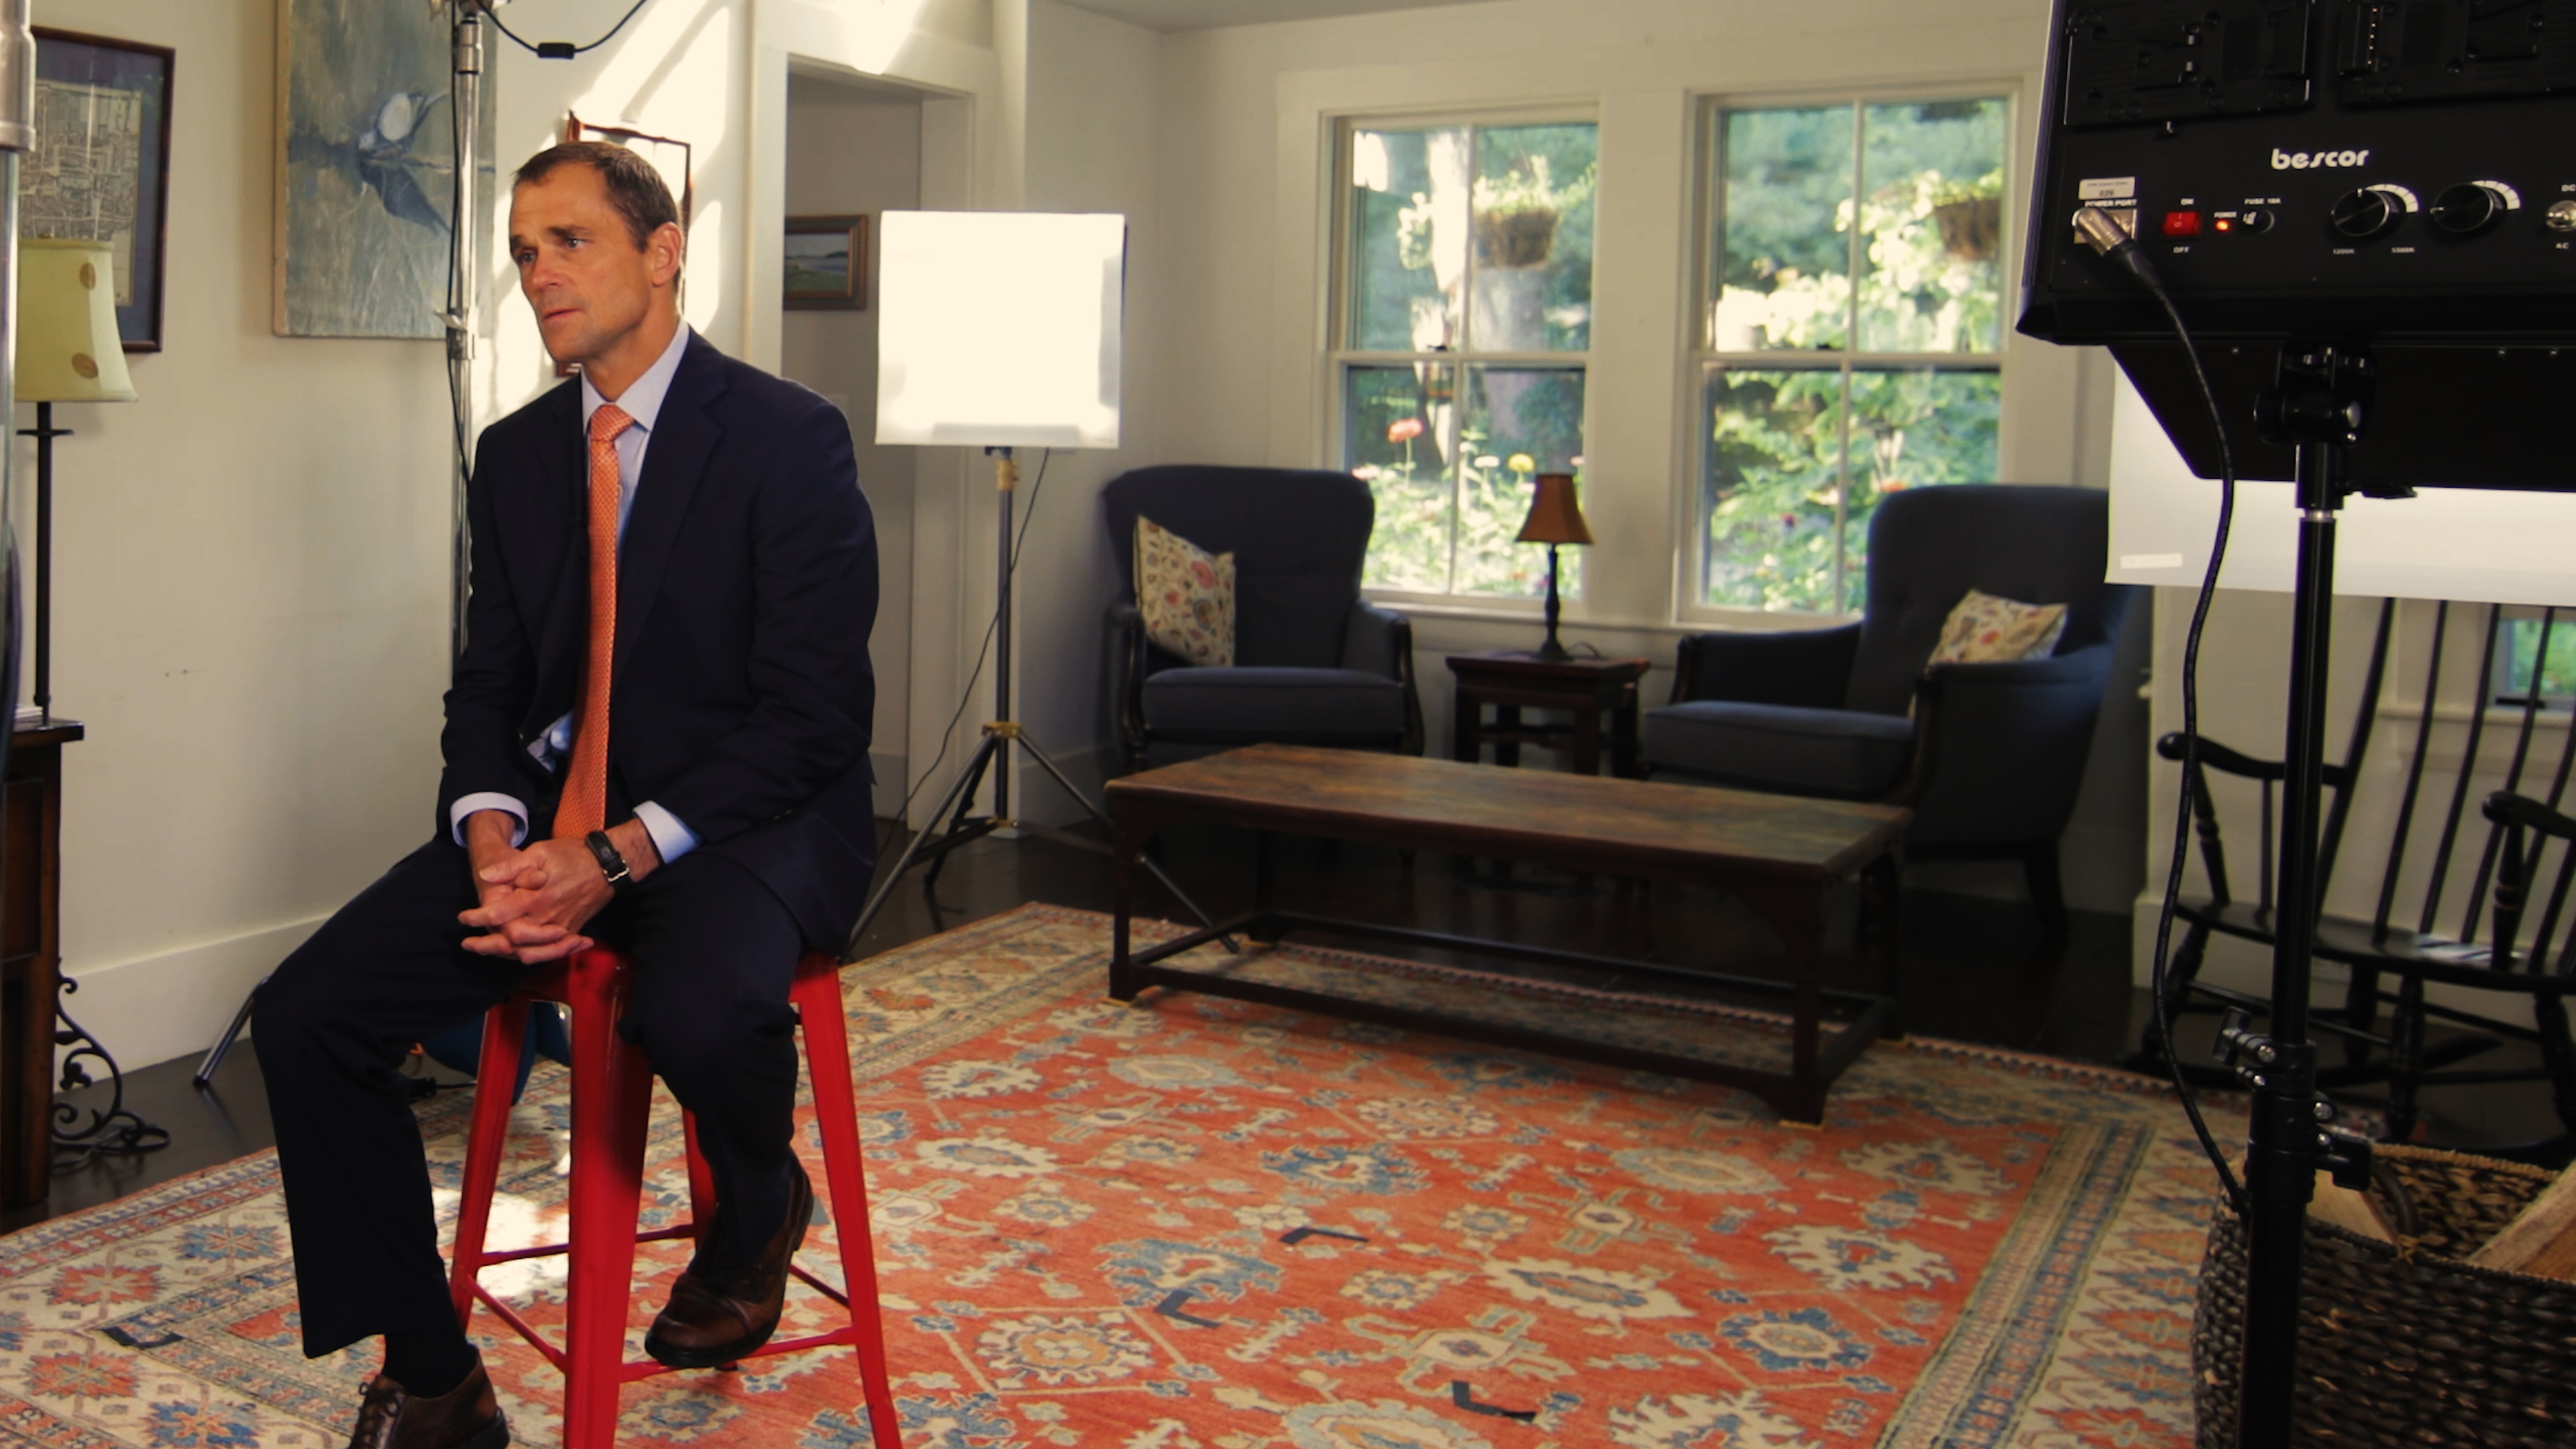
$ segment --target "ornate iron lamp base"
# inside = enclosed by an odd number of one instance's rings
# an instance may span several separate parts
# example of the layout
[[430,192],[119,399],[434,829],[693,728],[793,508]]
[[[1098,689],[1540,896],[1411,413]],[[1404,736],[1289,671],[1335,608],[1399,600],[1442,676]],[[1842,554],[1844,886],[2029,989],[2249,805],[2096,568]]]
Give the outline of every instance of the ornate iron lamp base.
[[[124,1105],[122,1072],[112,1056],[96,1038],[73,1019],[58,1000],[56,1013],[60,1026],[54,1038],[57,1045],[73,1048],[63,1060],[58,1086],[64,1092],[96,1083],[83,1059],[93,1059],[104,1068],[111,1091],[110,1103],[104,1110],[59,1101],[53,1106],[54,1171],[59,1172],[78,1167],[101,1155],[131,1155],[165,1148],[171,1140],[169,1130],[148,1122]],[[65,977],[59,988],[64,995],[77,990],[77,982]]]

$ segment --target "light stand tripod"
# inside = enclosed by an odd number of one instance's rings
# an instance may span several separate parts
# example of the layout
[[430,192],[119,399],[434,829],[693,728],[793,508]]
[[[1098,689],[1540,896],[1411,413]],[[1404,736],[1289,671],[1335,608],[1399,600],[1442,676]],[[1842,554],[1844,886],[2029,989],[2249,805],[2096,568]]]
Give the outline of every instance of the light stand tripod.
[[[1095,822],[1108,829],[1111,821],[1012,717],[1011,648],[1013,635],[1014,507],[1018,476],[1010,447],[988,447],[985,451],[996,459],[998,555],[998,594],[994,657],[995,718],[982,727],[983,739],[961,775],[929,816],[947,824],[935,834],[928,828],[915,835],[862,912],[849,938],[853,950],[906,872],[918,863],[929,862],[924,891],[932,890],[950,852],[1003,828],[1107,855],[1111,845],[1010,816],[1008,752],[1016,749],[1037,763]],[[1205,925],[1215,921],[1151,859],[1143,865],[1166,890]],[[989,771],[992,779],[992,809],[986,816],[972,815],[975,798]]]
[[2253,1095],[2247,1153],[2246,1274],[2236,1442],[2240,1449],[2287,1449],[2293,1432],[2305,1213],[2319,1168],[2346,1187],[2367,1188],[2371,1158],[2366,1140],[2324,1130],[2333,1108],[2316,1089],[2315,1049],[2308,1037],[2310,980],[2320,903],[2318,852],[2337,512],[2345,495],[2343,451],[2359,442],[2372,399],[2376,368],[2367,348],[2294,342],[2283,350],[2276,386],[2257,399],[2257,424],[2267,441],[2295,445],[2298,530],[2276,939],[2267,1030],[2257,1035],[2236,1012],[2221,1035],[2222,1051]]

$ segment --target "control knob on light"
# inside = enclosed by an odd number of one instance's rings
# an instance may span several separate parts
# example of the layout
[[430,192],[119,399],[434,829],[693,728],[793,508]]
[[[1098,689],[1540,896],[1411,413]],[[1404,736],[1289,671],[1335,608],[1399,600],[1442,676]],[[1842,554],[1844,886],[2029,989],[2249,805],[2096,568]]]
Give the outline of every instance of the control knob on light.
[[2352,240],[2365,241],[2381,236],[2395,227],[2402,214],[2396,202],[2385,192],[2372,188],[2363,188],[2348,193],[2336,200],[2329,214],[2330,223],[2336,232]]
[[2453,235],[2472,236],[2496,226],[2510,208],[2512,200],[2495,187],[2484,183],[2466,183],[2448,188],[2435,198],[2429,210],[2430,221],[2438,228]]

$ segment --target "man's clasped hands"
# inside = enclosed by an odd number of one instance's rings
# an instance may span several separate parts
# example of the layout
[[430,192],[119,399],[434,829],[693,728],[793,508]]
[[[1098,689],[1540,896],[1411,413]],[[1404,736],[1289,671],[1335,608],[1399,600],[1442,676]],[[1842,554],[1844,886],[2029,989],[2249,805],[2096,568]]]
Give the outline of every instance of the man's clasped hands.
[[[478,907],[460,913],[460,922],[481,932],[463,940],[466,950],[532,965],[566,958],[595,944],[580,931],[615,894],[600,862],[580,838],[541,839],[513,845],[521,823],[505,811],[481,810],[466,820],[466,843],[479,900]],[[638,882],[662,863],[651,837],[639,820],[629,819],[606,832]]]

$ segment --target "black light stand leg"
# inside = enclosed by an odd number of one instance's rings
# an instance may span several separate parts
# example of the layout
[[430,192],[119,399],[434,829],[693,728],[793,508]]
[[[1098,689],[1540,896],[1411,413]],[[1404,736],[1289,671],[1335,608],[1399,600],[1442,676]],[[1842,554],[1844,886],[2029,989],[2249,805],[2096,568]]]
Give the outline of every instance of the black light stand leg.
[[191,1081],[199,1089],[207,1088],[251,1018],[259,989],[266,985],[268,978],[264,975],[260,982],[247,994],[228,1026],[204,1056]]
[[848,950],[853,951],[907,871],[927,854],[936,862],[952,850],[996,829],[998,822],[988,818],[967,819],[967,815],[986,768],[999,744],[989,732],[975,757],[931,813],[931,820],[950,819],[950,825],[943,831],[923,830],[914,836],[868,902],[850,934]]
[[948,813],[948,823],[940,833],[916,842],[916,855],[929,859],[930,867],[924,879],[925,893],[933,893],[950,852],[1009,823],[998,811],[987,817],[973,817],[971,812],[978,791],[1004,745],[988,726],[984,740],[950,797],[956,803]]
[[[1071,798],[1081,805],[1088,815],[1114,837],[1114,824],[1023,729],[1013,736],[1018,747],[1041,766]],[[1139,851],[1138,861],[1178,902],[1204,925],[1214,926],[1214,918],[1179,886],[1151,856]],[[1093,841],[1045,826],[1023,821],[1016,823],[1023,832],[1102,853],[1113,853],[1113,847],[1105,841]],[[1220,936],[1219,941],[1230,953],[1239,953],[1240,947],[1229,937]]]
[[2359,439],[2372,389],[2373,368],[2368,353],[2351,347],[2293,344],[2283,354],[2279,383],[2257,405],[2266,436],[2296,445],[2296,497],[2299,513],[2276,936],[2268,1024],[2260,1036],[2233,1025],[2222,1036],[2252,1095],[2247,1156],[2247,1261],[2236,1443],[2239,1449],[2289,1449],[2295,1419],[2303,1238],[2316,1171],[2329,1168],[2346,1186],[2363,1186],[2368,1174],[2368,1146],[2322,1130],[2333,1109],[2317,1092],[2315,1050],[2309,1038],[2310,981],[2322,885],[2318,860],[2337,510],[2342,500],[2341,451]]

